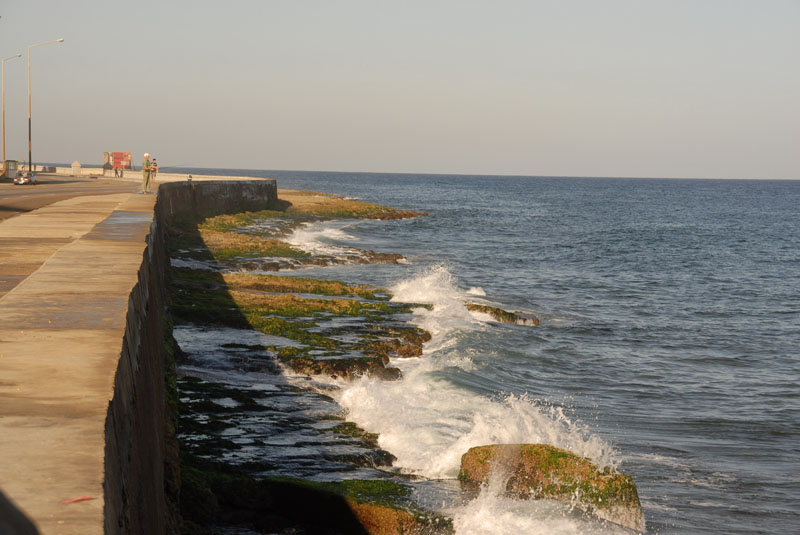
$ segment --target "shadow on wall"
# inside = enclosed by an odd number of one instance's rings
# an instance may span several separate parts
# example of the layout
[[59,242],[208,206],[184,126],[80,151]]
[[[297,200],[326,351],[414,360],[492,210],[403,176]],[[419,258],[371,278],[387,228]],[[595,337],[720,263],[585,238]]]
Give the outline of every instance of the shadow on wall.
[[38,535],[39,531],[28,517],[21,511],[0,491],[0,533],[7,535]]

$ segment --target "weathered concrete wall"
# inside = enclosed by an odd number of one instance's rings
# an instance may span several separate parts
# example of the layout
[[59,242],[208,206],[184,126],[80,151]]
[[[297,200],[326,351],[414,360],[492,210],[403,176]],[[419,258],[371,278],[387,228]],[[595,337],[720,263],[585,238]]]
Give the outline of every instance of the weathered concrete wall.
[[172,219],[186,216],[275,207],[277,202],[277,187],[274,180],[253,181],[185,182],[164,184],[159,188],[154,217],[136,284],[129,298],[126,327],[119,364],[115,375],[114,396],[108,407],[106,431],[104,495],[105,499],[104,521],[106,534],[149,534],[176,533],[178,528],[177,497],[179,480],[177,450],[165,383],[166,361],[164,337],[165,321],[166,287],[169,274],[169,262],[164,243],[166,226]]
[[114,396],[109,405],[106,423],[106,443],[104,487],[105,505],[104,515],[105,533],[166,533],[167,512],[164,488],[164,466],[166,458],[166,412],[162,324],[164,320],[164,295],[167,260],[159,221],[154,221],[147,242],[147,247],[138,275],[138,281],[129,298],[126,328],[119,364],[115,375]]
[[159,189],[156,209],[157,217],[161,217],[168,221],[174,218],[194,214],[216,214],[228,212],[262,208],[266,205],[274,206],[277,202],[277,185],[273,179],[264,179],[232,182],[228,181],[179,182],[162,184]]

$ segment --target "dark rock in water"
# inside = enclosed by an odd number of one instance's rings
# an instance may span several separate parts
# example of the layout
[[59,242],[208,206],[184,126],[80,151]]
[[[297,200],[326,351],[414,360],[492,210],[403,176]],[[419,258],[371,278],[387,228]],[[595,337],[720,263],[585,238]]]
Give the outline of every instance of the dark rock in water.
[[296,373],[311,375],[321,375],[349,380],[364,376],[375,377],[386,380],[397,380],[401,378],[402,374],[399,368],[386,367],[381,357],[370,357],[314,358],[302,354],[297,356],[283,359],[284,363]]
[[462,456],[459,478],[465,485],[474,489],[495,476],[502,478],[505,491],[508,495],[523,499],[534,499],[549,498],[574,504],[598,517],[638,531],[645,531],[645,522],[636,487],[630,476],[607,468],[602,470],[588,460],[565,450],[542,444],[486,445],[472,448]]
[[418,328],[398,328],[371,326],[374,330],[384,337],[368,344],[366,348],[368,353],[383,357],[385,363],[389,363],[389,357],[406,358],[422,356],[423,350],[423,343],[429,341],[431,337],[430,333]]
[[470,311],[479,312],[488,314],[493,317],[496,321],[503,323],[513,323],[518,325],[535,326],[539,325],[539,319],[532,315],[520,312],[510,312],[493,306],[470,303],[465,306]]
[[377,378],[384,380],[391,381],[398,380],[402,378],[402,373],[399,368],[391,367],[386,367],[382,368],[378,368],[372,371],[370,375]]
[[530,314],[520,312],[516,312],[517,318],[515,323],[519,325],[530,326],[537,326],[541,323],[538,318]]

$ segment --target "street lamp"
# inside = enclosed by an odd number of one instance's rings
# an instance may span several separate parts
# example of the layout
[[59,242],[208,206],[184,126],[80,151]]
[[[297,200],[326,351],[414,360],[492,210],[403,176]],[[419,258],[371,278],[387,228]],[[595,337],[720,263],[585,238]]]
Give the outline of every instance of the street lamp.
[[32,148],[31,123],[31,85],[30,62],[31,55],[30,54],[32,48],[49,44],[64,42],[63,37],[58,39],[30,45],[28,47],[27,57],[28,61],[28,108],[29,152],[28,165],[29,173],[33,174]]
[[17,57],[21,57],[21,54],[17,54],[0,60],[0,93],[2,96],[2,143],[3,154],[2,171],[2,176],[5,176],[6,170],[6,155],[5,132],[5,107],[4,84],[4,66],[6,61]]

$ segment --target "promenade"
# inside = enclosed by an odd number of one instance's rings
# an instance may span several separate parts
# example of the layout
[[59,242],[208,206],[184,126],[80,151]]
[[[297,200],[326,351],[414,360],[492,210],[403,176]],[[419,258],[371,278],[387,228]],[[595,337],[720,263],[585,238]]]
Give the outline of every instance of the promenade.
[[[90,186],[76,195],[63,193],[61,200],[0,220],[0,533],[17,533],[7,524],[14,515],[2,503],[6,498],[45,534],[103,534],[103,499],[105,424],[122,346],[131,291],[135,287],[154,213],[156,195],[137,194],[138,183],[104,179],[82,178]],[[47,185],[11,186],[0,184],[0,207],[15,205],[12,195],[50,195]],[[117,193],[104,192],[108,188],[121,188]]]
[[[0,222],[0,402],[0,490],[37,524],[41,533],[86,534],[103,532],[104,427],[108,403],[113,395],[113,382],[123,336],[129,295],[135,284],[153,214],[155,195],[120,193],[73,197]],[[77,498],[88,498],[68,505],[61,502]]]

